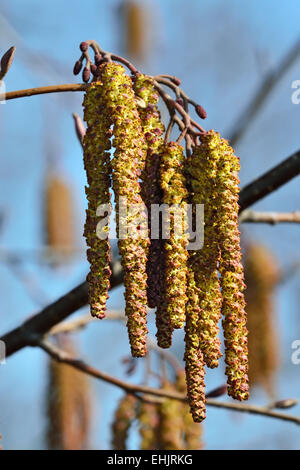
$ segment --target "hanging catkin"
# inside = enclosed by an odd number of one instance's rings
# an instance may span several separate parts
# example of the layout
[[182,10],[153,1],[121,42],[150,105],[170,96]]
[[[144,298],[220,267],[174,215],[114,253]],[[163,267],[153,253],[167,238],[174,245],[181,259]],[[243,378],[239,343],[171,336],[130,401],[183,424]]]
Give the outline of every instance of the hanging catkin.
[[[188,405],[186,403],[182,403],[182,407],[183,427],[185,446],[185,450],[199,450],[203,448],[203,440],[202,442],[203,428],[200,423],[195,423],[190,413]],[[187,391],[186,386],[185,374],[184,370],[178,370],[176,374],[176,386],[177,390],[181,393],[186,394]]]
[[68,253],[73,247],[74,242],[73,235],[73,224],[72,199],[69,187],[60,175],[59,175],[51,169],[46,179],[45,209],[46,219],[46,241],[49,246],[50,247],[63,253]]
[[173,328],[183,328],[185,320],[185,307],[187,299],[186,292],[188,250],[187,252],[188,236],[185,230],[185,218],[184,216],[187,212],[187,199],[188,195],[186,187],[186,183],[183,171],[184,162],[183,147],[176,143],[171,142],[166,145],[162,154],[160,177],[161,187],[163,191],[163,203],[168,205],[169,210],[170,232],[170,236],[165,242],[165,286],[166,308],[170,319],[170,323]]
[[97,215],[98,206],[110,203],[110,153],[108,152],[110,148],[110,122],[107,116],[103,111],[104,106],[103,95],[104,91],[101,82],[94,82],[88,89],[85,95],[83,104],[84,108],[84,118],[87,123],[87,129],[83,140],[84,154],[84,163],[87,176],[88,185],[86,188],[86,193],[88,201],[88,208],[86,212],[86,220],[84,234],[88,246],[87,257],[90,264],[90,272],[87,277],[88,284],[89,300],[92,315],[101,319],[105,317],[106,303],[108,297],[109,281],[111,271],[110,267],[109,240],[104,236],[108,236],[108,223],[104,226],[100,238],[97,232],[97,226],[102,217]]
[[[91,399],[88,379],[86,375],[65,364],[61,364],[53,360],[49,361],[49,379],[47,397],[47,413],[48,417],[47,430],[47,443],[49,449],[58,450],[83,450],[88,448],[88,440],[90,427],[91,409]],[[59,336],[58,341],[59,345],[72,355],[77,354],[75,345],[68,336]]]
[[278,366],[278,350],[277,337],[274,325],[275,314],[274,309],[274,295],[279,276],[279,268],[273,255],[265,246],[255,243],[251,243],[247,248],[245,262],[245,276],[247,287],[245,292],[247,317],[249,358],[249,380],[250,386],[258,384],[262,385],[271,396],[274,396],[274,376]]
[[218,203],[216,207],[218,216],[217,229],[219,235],[220,257],[219,269],[221,276],[223,325],[225,344],[225,353],[226,371],[229,395],[239,400],[244,400],[248,398],[248,359],[245,302],[243,292],[245,288],[243,268],[241,261],[240,234],[238,227],[238,217],[239,207],[238,203],[239,193],[239,183],[238,172],[240,168],[239,159],[234,154],[233,150],[225,139],[220,139],[220,134],[213,131],[210,131],[200,139],[210,149],[215,149],[219,155],[216,182],[218,193]]
[[[163,139],[164,127],[161,121],[159,111],[157,105],[159,97],[150,78],[142,74],[138,74],[135,79],[134,88],[136,95],[144,100],[145,104],[145,108],[140,108],[139,112],[147,146],[147,154],[144,172],[142,174],[142,196],[148,211],[148,226],[151,230],[151,208],[153,204],[161,204],[162,200],[162,193],[159,182],[159,174],[161,155],[163,144]],[[147,290],[148,306],[151,308],[158,306],[161,298],[161,292],[163,281],[163,271],[162,260],[163,242],[160,238],[156,239],[151,239],[147,264],[147,282],[148,286]]]
[[[159,438],[159,448],[162,450],[184,450],[183,433],[183,422],[181,402],[177,400],[166,398],[159,407],[160,415]],[[165,381],[162,387],[163,390],[170,391],[176,391],[175,386],[170,382]]]
[[221,298],[220,285],[217,272],[219,257],[218,237],[216,231],[216,200],[218,188],[216,186],[216,179],[218,160],[219,156],[217,147],[215,148],[209,137],[203,137],[202,145],[195,148],[191,158],[189,160],[187,166],[192,192],[192,202],[195,204],[204,204],[204,247],[191,253],[191,266],[194,272],[196,284],[197,284],[200,304],[199,321],[199,336],[200,346],[203,356],[205,362],[208,367],[213,368],[218,366],[218,360],[222,355],[220,349],[220,341],[218,337],[219,330],[218,325],[221,315]]
[[116,410],[113,423],[112,424],[112,449],[117,450],[126,450],[126,444],[130,427],[133,421],[136,417],[137,409],[137,399],[131,394],[126,394],[120,401]]
[[[140,405],[138,416],[139,422],[139,433],[141,438],[140,449],[143,450],[153,450],[158,449],[159,444],[158,441],[160,420],[159,415],[159,408],[158,404],[142,401]],[[147,395],[143,397],[147,400]]]
[[185,342],[185,354],[184,354],[186,378],[188,400],[193,418],[194,422],[201,422],[206,416],[204,375],[205,375],[203,355],[200,348],[198,321],[200,312],[199,301],[199,291],[195,282],[193,269],[189,269],[188,274],[188,282],[187,295],[188,299],[186,309]]
[[[118,243],[124,274],[125,295],[126,305],[125,312],[128,319],[127,324],[132,355],[138,357],[146,355],[147,315],[146,305],[147,301],[147,284],[146,265],[149,241],[147,229],[141,229],[138,235],[135,230],[133,235],[129,232],[135,227],[136,215],[129,212],[134,207],[139,208],[141,219],[146,220],[146,214],[142,214],[143,204],[139,179],[145,167],[146,151],[146,145],[130,79],[125,73],[124,67],[114,63],[107,63],[102,66],[101,77],[105,94],[106,110],[110,116],[113,123],[113,132],[114,136],[113,145],[115,147],[114,156],[111,163],[113,171],[112,176],[116,207]],[[121,224],[119,220],[120,212],[120,197],[127,205],[127,215],[122,215]],[[120,237],[120,229],[124,230],[124,222],[128,230],[124,237]]]

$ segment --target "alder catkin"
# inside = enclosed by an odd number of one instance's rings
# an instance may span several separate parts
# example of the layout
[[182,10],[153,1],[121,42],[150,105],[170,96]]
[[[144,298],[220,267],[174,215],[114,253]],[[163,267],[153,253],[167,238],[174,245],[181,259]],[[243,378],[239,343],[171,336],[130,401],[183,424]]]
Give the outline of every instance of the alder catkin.
[[247,247],[245,261],[245,277],[247,288],[245,292],[247,317],[249,360],[249,380],[250,386],[258,384],[263,385],[270,396],[274,396],[274,376],[278,366],[278,340],[274,326],[275,313],[274,308],[274,296],[279,277],[279,269],[276,260],[273,255],[265,246],[256,243],[252,243]]
[[74,243],[73,230],[73,223],[72,200],[70,189],[66,182],[62,179],[63,178],[52,170],[50,170],[47,176],[46,181],[45,207],[46,223],[46,241],[50,248],[64,254],[68,254],[73,247]]
[[[184,434],[185,450],[199,450],[204,448],[202,439],[203,433],[203,428],[201,424],[194,421],[189,409],[189,407],[186,403],[182,403],[183,430]],[[185,375],[184,370],[178,370],[176,374],[176,387],[179,393],[187,394]]]
[[199,320],[199,326],[198,326],[200,346],[203,356],[205,362],[208,367],[213,368],[218,367],[218,360],[222,355],[220,349],[220,341],[218,337],[219,330],[218,323],[221,317],[221,305],[222,299],[220,289],[220,285],[217,271],[219,258],[218,234],[216,232],[216,201],[218,189],[216,186],[216,178],[219,155],[210,134],[202,138],[202,145],[195,148],[192,155],[187,164],[187,171],[189,178],[192,191],[192,202],[195,204],[204,204],[204,244],[202,248],[191,252],[191,266],[194,272],[196,282],[198,289],[200,305]]
[[[159,439],[159,448],[162,450],[184,450],[183,433],[183,424],[182,409],[181,402],[177,400],[171,399],[166,398],[161,404],[159,408],[160,414]],[[162,387],[163,390],[168,391],[174,391],[176,390],[173,384],[170,382],[165,381]]]
[[187,252],[188,236],[185,230],[186,226],[184,216],[187,212],[187,201],[188,193],[186,187],[186,181],[184,175],[184,162],[183,147],[176,143],[170,142],[163,149],[160,173],[160,182],[163,193],[163,203],[168,205],[168,217],[170,224],[170,236],[165,241],[165,293],[168,313],[172,328],[183,328],[185,320],[185,307],[187,299],[186,293],[188,250]]
[[[160,417],[159,416],[159,405],[155,403],[150,403],[143,400],[140,405],[138,416],[139,424],[139,433],[141,438],[140,449],[143,450],[155,450],[159,448],[158,438],[159,434]],[[144,398],[147,399],[147,396],[144,395]]]
[[201,137],[201,141],[217,150],[219,156],[216,183],[218,191],[218,203],[216,207],[218,216],[217,229],[219,238],[220,254],[219,270],[221,275],[223,325],[225,344],[225,357],[228,388],[228,395],[239,400],[245,400],[249,398],[247,333],[245,303],[243,292],[245,288],[243,267],[241,261],[240,234],[238,226],[239,198],[239,182],[238,173],[240,168],[239,159],[234,154],[233,150],[225,139],[221,139],[220,134],[210,130],[205,136]]
[[[147,349],[146,345],[147,327],[147,283],[146,266],[149,242],[147,228],[145,208],[141,194],[141,188],[139,179],[145,167],[146,151],[146,145],[140,119],[134,97],[131,80],[126,74],[123,66],[113,63],[106,63],[101,66],[101,79],[103,83],[107,112],[110,116],[113,123],[113,132],[114,136],[113,145],[115,149],[112,161],[112,176],[116,207],[117,234],[119,239],[118,243],[124,275],[127,324],[132,355],[136,357],[145,356]],[[137,207],[142,225],[140,231],[136,230],[136,214],[131,211]],[[121,197],[127,205],[127,214],[120,214]],[[120,229],[124,230],[124,224],[127,229],[125,236],[120,237]]]
[[[101,233],[97,233],[97,227],[102,219],[101,215],[107,215],[110,203],[110,178],[111,168],[109,151],[111,147],[110,138],[110,121],[104,110],[104,90],[101,82],[96,82],[91,84],[86,93],[83,104],[84,108],[84,119],[87,123],[87,129],[83,140],[84,154],[84,164],[87,176],[88,185],[86,189],[88,204],[84,234],[88,246],[87,257],[90,264],[90,271],[87,277],[89,301],[92,316],[97,317],[101,319],[105,317],[106,305],[110,283],[109,279],[111,274],[110,264],[110,246],[108,238],[109,224],[109,220],[103,225]],[[106,211],[97,216],[97,209],[102,205],[106,205]]]
[[205,390],[204,377],[205,373],[203,356],[200,347],[198,321],[200,312],[199,301],[199,291],[196,285],[192,269],[189,269],[188,274],[188,282],[187,295],[188,299],[186,307],[185,343],[185,352],[184,356],[187,388],[187,395],[193,419],[196,422],[200,422],[206,417],[205,396]]
[[[139,108],[139,113],[147,147],[147,152],[145,168],[141,176],[142,178],[142,196],[148,211],[148,226],[151,234],[151,209],[153,204],[161,204],[162,200],[162,193],[159,182],[159,177],[161,154],[163,146],[163,139],[164,127],[161,121],[157,104],[160,97],[154,87],[152,79],[142,74],[136,74],[134,82],[134,88],[135,94],[143,100],[145,104],[145,108]],[[161,298],[161,292],[163,280],[162,252],[164,249],[163,242],[160,237],[156,239],[150,237],[150,244],[147,265],[147,290],[148,306],[151,308],[158,306]]]
[[136,417],[137,411],[137,399],[131,394],[126,394],[120,401],[117,408],[114,416],[114,420],[112,424],[112,450],[126,450],[126,444],[130,427],[133,421]]
[[[65,364],[61,364],[53,360],[49,360],[49,379],[47,395],[47,433],[46,438],[49,449],[56,450],[83,450],[89,447],[88,441],[89,437],[91,413],[91,398],[88,377],[70,366]],[[61,335],[57,339],[59,346],[72,355],[78,354],[75,343],[70,338],[65,335]]]

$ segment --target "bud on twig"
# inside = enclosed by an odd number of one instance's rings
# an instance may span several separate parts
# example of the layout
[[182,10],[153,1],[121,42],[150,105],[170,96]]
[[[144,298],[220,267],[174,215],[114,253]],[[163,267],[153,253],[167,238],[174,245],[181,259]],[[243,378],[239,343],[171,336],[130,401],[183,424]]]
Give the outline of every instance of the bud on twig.
[[83,139],[86,132],[86,131],[85,127],[81,119],[77,113],[73,113],[72,115],[74,119],[75,128],[76,134],[81,145],[83,144]]
[[201,105],[197,105],[195,108],[195,109],[197,113],[201,119],[206,119],[207,115],[206,111],[205,110]]
[[103,63],[103,59],[101,55],[102,54],[96,54],[94,58],[95,62],[95,63],[97,66],[101,65],[102,61]]
[[82,42],[80,45],[80,49],[82,52],[86,52],[88,49],[88,43],[86,42]]
[[214,389],[210,392],[207,395],[206,393],[206,398],[215,398],[223,395],[227,393],[227,384],[224,384]]
[[268,407],[270,409],[275,409],[273,408],[282,409],[286,409],[291,408],[297,405],[298,404],[298,400],[294,399],[284,399],[270,404]]
[[173,83],[177,86],[180,86],[181,85],[181,81],[180,79],[176,77],[172,77],[172,79]]
[[87,83],[89,81],[90,77],[90,69],[86,67],[85,67],[82,74],[82,78],[85,83]]
[[74,75],[78,75],[80,72],[82,68],[82,64],[83,65],[81,60],[77,60],[79,61],[76,61],[73,69],[73,73]]
[[16,48],[17,47],[13,46],[2,56],[0,65],[1,65],[0,75],[0,79],[3,79],[5,75],[6,75],[12,64],[14,57],[16,49]]
[[184,100],[182,98],[178,98],[177,100],[176,98],[176,102],[181,106],[184,107]]

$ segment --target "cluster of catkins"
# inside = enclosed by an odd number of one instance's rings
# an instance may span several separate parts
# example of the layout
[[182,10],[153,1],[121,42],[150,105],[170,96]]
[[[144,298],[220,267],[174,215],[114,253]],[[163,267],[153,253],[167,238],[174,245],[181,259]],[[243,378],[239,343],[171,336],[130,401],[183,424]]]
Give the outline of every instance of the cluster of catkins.
[[274,378],[279,364],[278,349],[278,339],[274,324],[275,317],[274,304],[274,298],[279,278],[279,270],[277,261],[272,253],[263,245],[256,243],[252,243],[247,247],[245,259],[245,277],[247,284],[247,288],[245,297],[247,302],[247,325],[249,332],[249,380],[250,386],[262,385],[270,396],[274,396]]
[[[91,266],[88,281],[91,315],[104,319],[111,274],[109,248],[109,241],[106,236],[109,226],[110,184],[114,193],[118,242],[124,276],[127,324],[132,356],[143,357],[147,350],[147,308],[156,308],[157,342],[161,348],[171,347],[173,329],[185,328],[185,355],[187,392],[193,420],[200,423],[205,417],[205,404],[204,367],[216,368],[221,355],[218,325],[222,313],[225,344],[225,356],[229,395],[240,400],[248,399],[247,333],[244,294],[244,282],[238,225],[239,160],[226,140],[213,130],[202,134],[191,155],[187,158],[181,145],[176,142],[165,142],[164,129],[158,109],[158,95],[152,78],[139,73],[129,78],[123,66],[113,62],[102,61],[97,70],[97,74],[87,89],[84,100],[84,118],[87,123],[87,131],[83,141],[85,166],[88,184],[86,191],[88,206],[84,233],[88,244],[87,256]],[[170,208],[179,206],[185,214],[188,204],[204,204],[204,246],[198,250],[188,250],[189,239],[185,221],[179,220],[174,209],[168,212],[170,231],[169,236],[151,239],[150,225],[142,222],[151,219],[152,204],[164,204]],[[137,214],[132,211],[125,212],[120,205],[124,199],[129,207],[139,207],[140,224],[138,234],[130,229],[136,225]],[[127,226],[127,236],[121,235],[124,221]],[[99,212],[98,207],[107,204],[107,212]]]
[[[120,401],[116,410],[112,426],[112,448],[115,450],[126,450],[128,438],[132,424],[137,421],[140,439],[140,450],[198,450],[203,448],[203,443],[202,439],[203,431],[202,425],[194,422],[190,413],[188,404],[172,399],[167,398],[160,402],[153,402],[153,396],[144,396],[142,401],[130,394],[125,394]],[[185,375],[184,371],[179,370],[174,383],[168,380],[164,381],[162,389],[166,391],[172,391],[186,393]]]

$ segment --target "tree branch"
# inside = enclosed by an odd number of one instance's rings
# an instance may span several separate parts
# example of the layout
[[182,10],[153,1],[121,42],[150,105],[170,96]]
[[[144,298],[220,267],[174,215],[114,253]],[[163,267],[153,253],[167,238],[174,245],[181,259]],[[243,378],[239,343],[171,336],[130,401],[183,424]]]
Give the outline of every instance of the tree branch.
[[285,184],[293,178],[300,174],[300,150],[299,150],[272,169],[264,174],[260,177],[249,184],[241,190],[239,202],[241,211],[247,208],[256,202]]
[[275,70],[270,72],[261,83],[250,103],[238,118],[233,127],[234,129],[229,138],[230,143],[233,147],[242,138],[250,124],[258,113],[274,88],[287,70],[299,58],[300,52],[300,41],[298,40],[288,52]]
[[267,212],[258,212],[250,210],[246,210],[242,212],[239,218],[239,223],[267,223],[273,225],[279,223],[300,223],[300,212],[296,211],[289,213]]
[[[21,349],[32,344],[37,338],[42,336],[50,330],[53,326],[62,321],[77,310],[87,304],[87,284],[84,282],[69,292],[15,329],[1,337],[0,340],[5,342],[6,346],[6,355],[7,357]],[[241,190],[240,195],[240,212],[247,208],[268,194],[274,191],[300,173],[300,150]],[[120,263],[114,263],[112,268],[111,289],[122,283],[122,275]]]
[[[185,395],[180,393],[149,387],[149,386],[133,384],[126,382],[96,369],[79,359],[74,358],[64,351],[60,349],[49,341],[43,339],[36,344],[41,348],[55,360],[61,363],[67,364],[74,368],[79,370],[95,378],[106,382],[116,386],[130,393],[136,394],[139,393],[160,397],[175,399],[184,402],[188,400]],[[205,403],[209,406],[228,409],[230,410],[259,415],[283,420],[296,423],[296,424],[300,425],[300,419],[299,417],[274,411],[266,407],[261,407],[253,405],[247,405],[236,403],[218,401],[211,398],[207,398]]]
[[33,88],[29,89],[17,90],[0,94],[0,101],[5,100],[9,100],[23,97],[27,97],[36,95],[61,92],[81,91],[85,91],[89,86],[89,84],[60,84],[62,85],[57,85],[41,87]]
[[[6,357],[8,357],[26,346],[35,345],[37,340],[49,331],[52,327],[62,321],[74,312],[87,304],[87,283],[84,282],[48,306],[32,317],[27,320],[20,326],[1,337],[0,340],[4,342],[6,346]],[[112,264],[112,274],[110,282],[112,289],[122,283],[123,275],[119,261]]]

